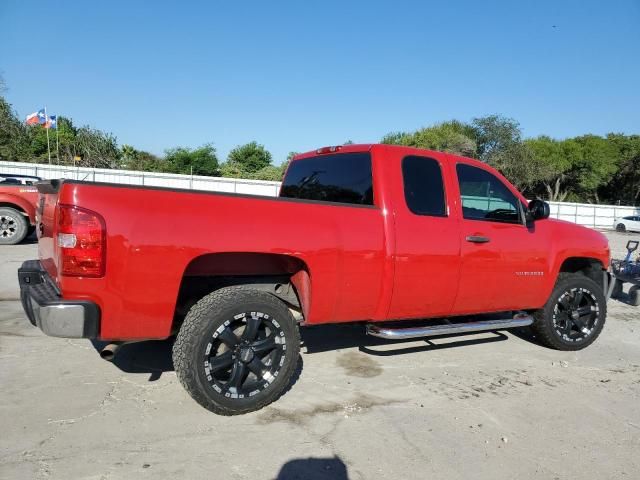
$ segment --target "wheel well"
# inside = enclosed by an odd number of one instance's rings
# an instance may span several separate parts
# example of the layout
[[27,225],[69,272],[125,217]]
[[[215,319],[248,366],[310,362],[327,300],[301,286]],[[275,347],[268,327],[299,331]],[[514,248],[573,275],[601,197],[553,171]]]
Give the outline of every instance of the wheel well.
[[0,202],[0,208],[6,207],[15,209],[16,210],[20,212],[24,215],[28,217],[28,213],[21,207],[18,205],[12,203],[4,202]]
[[302,320],[308,313],[310,293],[310,276],[307,266],[302,260],[288,255],[278,254],[242,252],[218,253],[205,254],[195,258],[188,264],[184,272],[176,304],[172,331],[176,333],[190,308],[202,298],[215,290],[234,285],[250,285],[254,288],[270,293],[284,302],[293,312],[296,318]]
[[600,261],[595,259],[582,257],[570,257],[565,260],[561,266],[560,271],[562,273],[580,273],[590,278],[600,285],[604,288],[603,281],[603,273],[604,267]]

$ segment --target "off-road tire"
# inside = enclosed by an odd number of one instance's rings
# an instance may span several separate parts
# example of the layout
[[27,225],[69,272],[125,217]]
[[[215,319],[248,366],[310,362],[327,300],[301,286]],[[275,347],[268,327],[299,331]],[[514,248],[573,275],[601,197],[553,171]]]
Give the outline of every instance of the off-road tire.
[[[547,347],[559,350],[570,351],[580,350],[588,346],[595,341],[603,329],[606,318],[607,308],[605,296],[601,287],[590,278],[582,274],[570,273],[561,273],[551,294],[545,306],[534,313],[534,322],[532,326],[533,332],[538,340]],[[589,301],[593,303],[592,312],[596,315],[588,334],[581,338],[570,340],[560,334],[556,323],[559,319],[559,313],[556,307],[561,299],[565,299],[574,290],[580,291],[583,295],[587,295]]]
[[634,286],[630,288],[629,293],[629,303],[633,306],[640,306],[640,287],[636,286]]
[[[236,415],[258,410],[279,398],[289,387],[298,362],[300,349],[300,336],[297,323],[284,303],[269,293],[252,289],[246,286],[230,286],[216,291],[204,297],[190,309],[180,329],[173,347],[173,362],[178,378],[183,386],[195,401],[208,410],[221,415]],[[232,391],[236,398],[232,397],[231,389],[219,391],[220,387],[216,382],[211,363],[207,359],[214,343],[218,341],[219,345],[225,347],[220,340],[225,331],[239,321],[245,321],[248,329],[248,311],[250,315],[261,313],[267,322],[273,322],[278,326],[274,330],[280,344],[278,352],[280,358],[277,364],[271,364],[271,368],[280,368],[269,376],[270,382],[259,391],[237,398],[239,390],[234,387]],[[224,354],[234,353],[233,369],[242,356],[229,346]],[[243,333],[235,339],[245,338]],[[259,380],[257,374],[254,379]]]
[[10,207],[2,207],[0,210],[0,245],[14,245],[20,243],[27,236],[28,230],[28,222],[24,215],[19,211]]

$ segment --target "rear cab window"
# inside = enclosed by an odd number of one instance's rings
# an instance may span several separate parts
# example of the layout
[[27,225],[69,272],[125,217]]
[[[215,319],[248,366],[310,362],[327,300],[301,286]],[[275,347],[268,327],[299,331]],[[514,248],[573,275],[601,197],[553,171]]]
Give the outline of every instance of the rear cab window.
[[466,164],[459,163],[456,167],[460,191],[463,215],[464,219],[508,223],[522,223],[520,201],[502,181],[486,170]]
[[372,178],[371,155],[367,152],[320,155],[293,161],[288,169],[281,188],[280,197],[355,205],[372,206],[374,201]]

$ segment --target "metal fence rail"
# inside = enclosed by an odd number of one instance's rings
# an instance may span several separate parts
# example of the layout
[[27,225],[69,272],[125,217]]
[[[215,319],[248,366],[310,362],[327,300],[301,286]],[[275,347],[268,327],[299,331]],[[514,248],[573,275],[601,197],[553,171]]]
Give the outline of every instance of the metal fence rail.
[[280,182],[255,180],[163,173],[77,167],[14,162],[0,162],[0,173],[7,173],[19,175],[31,175],[49,179],[65,178],[69,179],[122,184],[153,186],[226,192],[273,196],[278,194]]
[[[277,196],[281,182],[201,176],[121,170],[102,169],[15,162],[0,162],[0,173],[32,175],[48,179],[66,178],[80,180],[135,185],[142,185],[238,193],[271,196]],[[602,205],[562,202],[550,202],[551,217],[568,221],[593,228],[613,228],[614,218],[632,215],[640,215],[640,207],[612,205]]]

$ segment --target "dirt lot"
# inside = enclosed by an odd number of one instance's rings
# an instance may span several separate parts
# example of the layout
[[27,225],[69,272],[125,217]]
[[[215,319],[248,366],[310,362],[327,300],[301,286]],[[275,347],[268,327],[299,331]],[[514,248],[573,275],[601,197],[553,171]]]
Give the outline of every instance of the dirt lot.
[[[102,361],[90,341],[47,338],[27,322],[18,303],[15,270],[23,259],[36,258],[36,244],[0,248],[0,300],[0,479],[113,479],[117,478],[302,479],[369,479],[382,478],[513,479],[640,478],[640,310],[615,299],[609,303],[610,314],[602,336],[592,347],[578,353],[558,352],[538,346],[521,333],[496,333],[394,344],[374,341],[355,327],[305,329],[301,377],[281,400],[257,413],[229,418],[216,416],[200,408],[181,388],[171,366],[169,342],[147,342],[122,348],[115,365]],[[622,256],[628,235],[610,233],[614,256]]]

